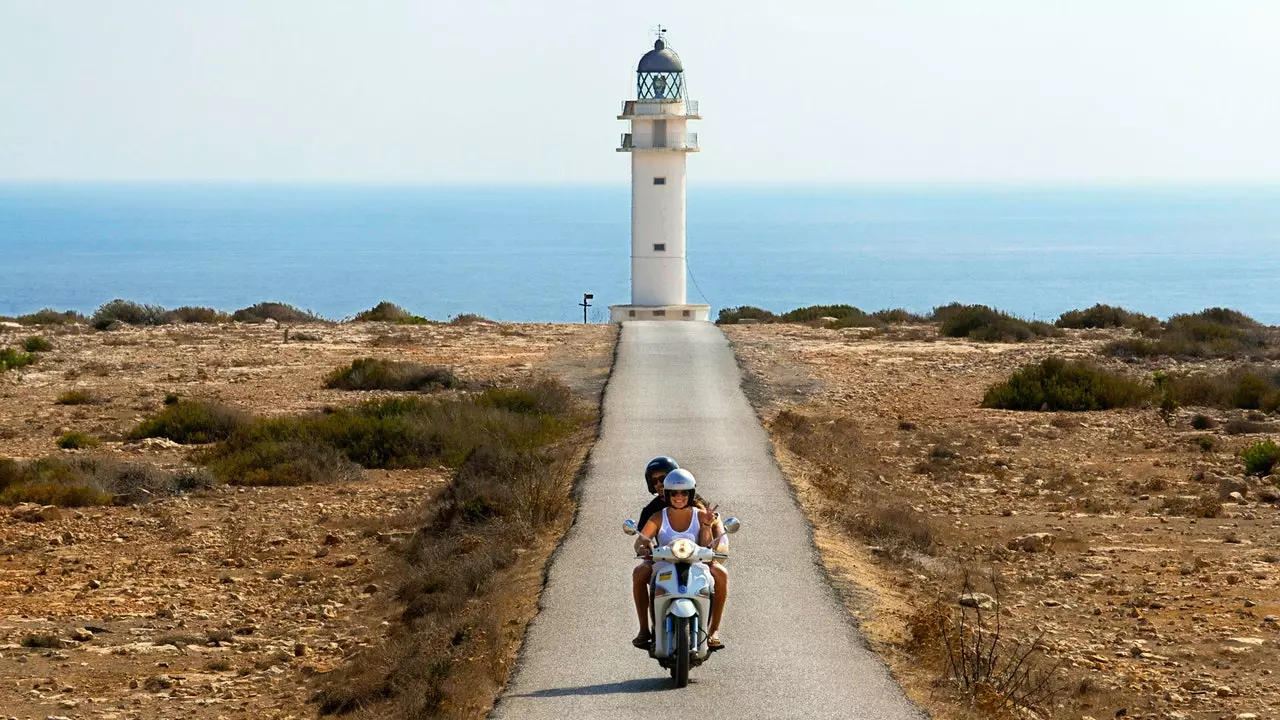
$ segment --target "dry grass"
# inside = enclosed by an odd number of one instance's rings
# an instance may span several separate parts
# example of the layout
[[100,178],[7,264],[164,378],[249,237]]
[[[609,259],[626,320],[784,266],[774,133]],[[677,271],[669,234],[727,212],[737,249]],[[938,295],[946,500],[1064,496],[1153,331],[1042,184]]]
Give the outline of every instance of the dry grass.
[[[551,397],[531,410],[559,407],[561,412],[552,416],[559,431],[550,436],[540,432],[528,437],[492,436],[469,452],[449,487],[421,514],[420,529],[404,547],[396,575],[402,578],[395,596],[403,608],[399,623],[393,626],[383,642],[365,650],[325,681],[316,696],[322,716],[363,710],[380,718],[471,717],[490,702],[507,675],[508,665],[501,661],[504,632],[507,578],[537,535],[559,535],[572,519],[572,481],[592,435],[590,417],[568,399],[567,390],[544,387],[538,393]],[[525,411],[491,406],[489,410],[516,416]]]

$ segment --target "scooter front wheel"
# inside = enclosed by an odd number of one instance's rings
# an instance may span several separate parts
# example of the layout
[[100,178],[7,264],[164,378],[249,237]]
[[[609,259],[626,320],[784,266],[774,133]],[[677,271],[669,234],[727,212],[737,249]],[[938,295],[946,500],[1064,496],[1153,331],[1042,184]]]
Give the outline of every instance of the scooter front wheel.
[[692,629],[692,623],[689,618],[676,618],[674,626],[675,642],[675,657],[671,672],[677,688],[684,688],[688,684],[691,661],[692,645],[691,639]]

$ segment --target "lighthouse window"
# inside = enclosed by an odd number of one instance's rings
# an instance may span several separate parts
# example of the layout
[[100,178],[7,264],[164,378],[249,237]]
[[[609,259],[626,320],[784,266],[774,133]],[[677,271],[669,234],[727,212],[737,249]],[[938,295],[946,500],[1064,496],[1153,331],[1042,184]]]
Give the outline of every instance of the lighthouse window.
[[654,185],[665,185],[665,177],[656,177],[652,180]]
[[653,247],[655,252],[665,252],[665,243],[655,243]]
[[652,314],[653,314],[654,317],[661,317],[665,316],[665,310],[654,310]]

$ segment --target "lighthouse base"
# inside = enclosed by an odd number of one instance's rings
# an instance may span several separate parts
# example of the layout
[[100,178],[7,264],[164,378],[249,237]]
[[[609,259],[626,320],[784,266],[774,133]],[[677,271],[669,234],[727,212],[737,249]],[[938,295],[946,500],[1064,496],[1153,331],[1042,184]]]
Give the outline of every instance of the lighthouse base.
[[706,305],[686,305],[646,306],[624,305],[610,305],[610,322],[615,323],[640,320],[649,321],[700,321],[704,322],[709,320],[710,306]]

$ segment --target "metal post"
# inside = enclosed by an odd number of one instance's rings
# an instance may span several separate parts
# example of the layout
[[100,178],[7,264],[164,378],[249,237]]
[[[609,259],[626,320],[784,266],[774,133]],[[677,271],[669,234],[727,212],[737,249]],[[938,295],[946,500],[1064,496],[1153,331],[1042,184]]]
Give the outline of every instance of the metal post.
[[588,301],[594,298],[594,295],[589,293],[584,293],[583,300],[579,305],[583,307],[583,323],[587,324],[588,321],[587,316],[588,307],[592,307]]

